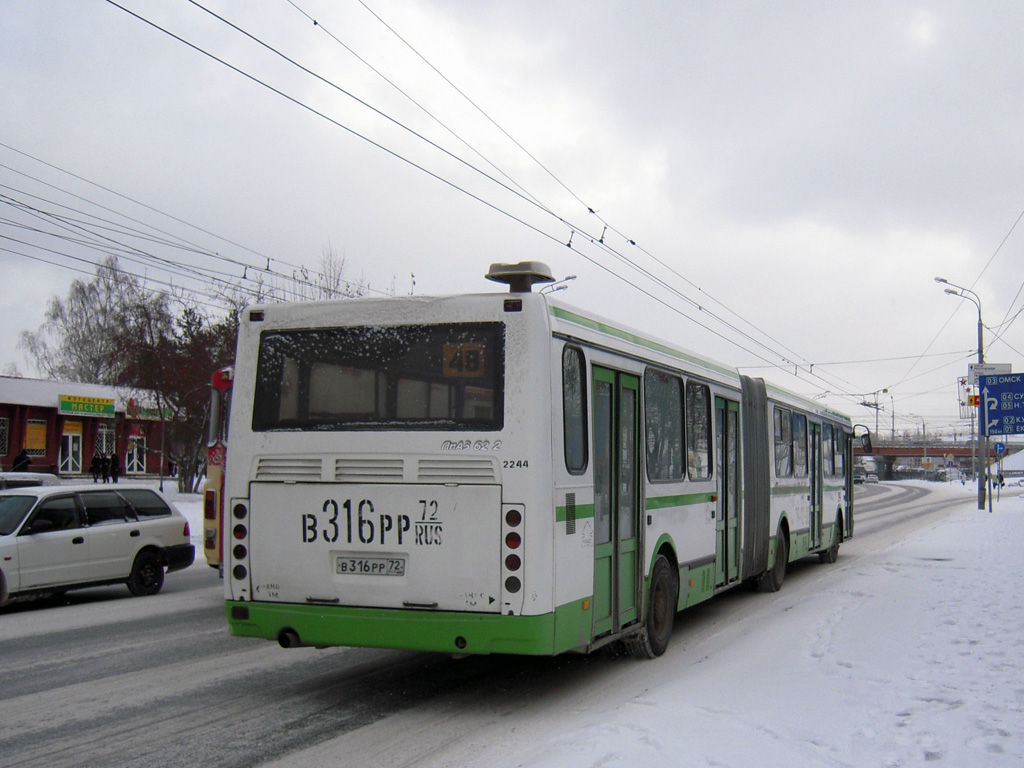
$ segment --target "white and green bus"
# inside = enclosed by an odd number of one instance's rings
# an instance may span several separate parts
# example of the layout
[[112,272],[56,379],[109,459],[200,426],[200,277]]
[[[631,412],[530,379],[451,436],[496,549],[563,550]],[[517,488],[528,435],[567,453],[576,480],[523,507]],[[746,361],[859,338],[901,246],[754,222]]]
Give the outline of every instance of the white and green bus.
[[845,416],[685,351],[675,344],[645,337],[531,291],[531,284],[552,279],[543,264],[493,265],[487,277],[510,284],[511,292],[431,298],[409,297],[252,306],[244,312],[239,333],[225,499],[226,612],[233,635],[277,640],[283,647],[337,645],[426,650],[459,654],[588,652],[619,640],[640,657],[660,656],[670,640],[675,613],[746,581],[773,592],[782,585],[787,563],[812,554],[834,563],[840,543],[853,534],[852,425]]

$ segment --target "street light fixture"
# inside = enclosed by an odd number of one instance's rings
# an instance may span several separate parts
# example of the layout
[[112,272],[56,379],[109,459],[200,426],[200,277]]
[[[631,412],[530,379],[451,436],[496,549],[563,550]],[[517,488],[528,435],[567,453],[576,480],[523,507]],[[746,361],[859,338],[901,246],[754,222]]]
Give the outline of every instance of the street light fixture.
[[[943,277],[934,277],[935,282],[950,286],[944,290],[944,293],[966,299],[976,305],[978,313],[977,329],[978,343],[978,364],[984,364],[984,356],[982,310],[980,297],[970,289],[951,283]],[[982,436],[983,431],[979,410],[978,451],[980,455],[975,467],[978,474],[978,509],[985,510],[985,503],[986,491],[982,473],[982,466],[986,464],[988,453],[988,435]],[[987,476],[987,466],[984,466],[985,473]]]

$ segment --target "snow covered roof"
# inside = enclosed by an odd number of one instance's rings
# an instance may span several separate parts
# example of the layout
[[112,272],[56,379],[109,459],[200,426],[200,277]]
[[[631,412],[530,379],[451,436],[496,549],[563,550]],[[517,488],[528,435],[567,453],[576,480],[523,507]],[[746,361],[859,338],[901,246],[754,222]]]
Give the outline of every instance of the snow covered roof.
[[6,403],[39,407],[58,408],[60,396],[70,396],[109,399],[114,399],[115,412],[124,412],[128,401],[133,398],[147,403],[151,400],[147,393],[140,393],[104,385],[4,376],[0,376],[0,403]]

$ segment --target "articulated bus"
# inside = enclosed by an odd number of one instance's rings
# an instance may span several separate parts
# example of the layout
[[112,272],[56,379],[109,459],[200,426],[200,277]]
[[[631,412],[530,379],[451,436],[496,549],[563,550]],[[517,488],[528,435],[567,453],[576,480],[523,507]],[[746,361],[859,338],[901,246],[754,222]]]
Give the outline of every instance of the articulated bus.
[[846,416],[714,362],[576,310],[530,289],[533,283],[552,281],[545,264],[492,265],[488,278],[509,284],[511,292],[434,298],[410,297],[252,306],[243,314],[236,357],[233,438],[227,472],[226,613],[232,635],[277,640],[283,647],[344,645],[472,654],[502,653],[544,655],[591,651],[620,640],[635,657],[657,657],[669,644],[675,613],[746,581],[770,592],[781,588],[788,563],[812,554],[834,563],[841,542],[853,535],[853,426]]
[[207,563],[212,567],[220,569],[223,561],[223,505],[228,432],[234,369],[229,366],[216,371],[212,376],[207,447],[206,479],[204,484],[203,509],[204,551]]

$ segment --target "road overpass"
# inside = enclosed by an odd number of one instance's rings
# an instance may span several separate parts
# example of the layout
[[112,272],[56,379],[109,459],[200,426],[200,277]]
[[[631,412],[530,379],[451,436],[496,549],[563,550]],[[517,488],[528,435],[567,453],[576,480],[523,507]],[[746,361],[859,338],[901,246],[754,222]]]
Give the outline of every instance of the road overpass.
[[[961,443],[953,444],[936,442],[932,444],[874,444],[870,456],[875,459],[876,469],[880,479],[897,479],[902,476],[918,476],[927,475],[952,466],[969,475],[973,475],[973,469],[976,446],[970,443]],[[993,449],[996,440],[989,439],[989,462],[994,461],[1000,458]],[[857,463],[866,457],[862,449],[857,445],[854,452]],[[1008,457],[1016,446],[1010,446],[1010,453],[1003,454],[1004,459]],[[897,466],[908,468],[901,472],[896,470]]]

